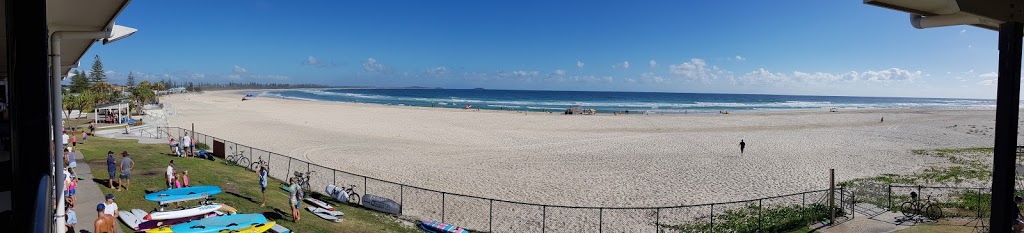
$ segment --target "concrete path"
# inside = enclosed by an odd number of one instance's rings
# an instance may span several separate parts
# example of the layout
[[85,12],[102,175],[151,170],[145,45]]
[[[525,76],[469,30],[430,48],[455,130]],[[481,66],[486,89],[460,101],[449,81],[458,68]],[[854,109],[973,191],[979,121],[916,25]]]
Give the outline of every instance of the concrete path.
[[[149,134],[157,134],[157,131],[155,127],[148,125],[143,125],[141,126],[132,127],[131,134],[125,134],[125,129],[121,127],[114,129],[99,130],[95,132],[95,136],[118,139],[127,139],[138,140],[139,143],[146,144],[164,144],[168,143],[168,138],[157,138],[149,137]],[[144,136],[139,134],[146,134]]]
[[[94,177],[89,166],[83,157],[82,153],[78,152],[74,156],[77,161],[77,167],[75,171],[79,177],[77,189],[76,193],[77,199],[75,207],[76,216],[78,219],[78,223],[75,230],[79,232],[92,232],[94,229],[94,223],[97,215],[95,209],[96,205],[105,201],[105,193],[102,193],[97,183],[93,181]],[[108,178],[106,174],[101,174],[99,179],[104,181]],[[117,229],[119,233],[121,232],[120,226]]]

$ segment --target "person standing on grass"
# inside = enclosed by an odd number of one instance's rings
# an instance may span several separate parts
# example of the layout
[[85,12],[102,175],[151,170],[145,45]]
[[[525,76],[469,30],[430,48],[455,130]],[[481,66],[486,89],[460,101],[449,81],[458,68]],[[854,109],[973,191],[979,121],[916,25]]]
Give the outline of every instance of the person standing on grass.
[[741,142],[739,144],[741,152],[742,155],[744,152],[746,143],[741,139]]
[[97,210],[98,214],[97,218],[94,223],[94,233],[116,233],[115,224],[115,220],[109,215],[105,214],[106,205],[105,203],[101,203],[97,205]]
[[296,179],[297,178],[293,177],[289,179],[290,186],[286,187],[289,193],[291,209],[292,210],[293,222],[297,222],[300,218],[298,207],[299,205],[298,191],[298,187],[296,183]]
[[182,147],[183,153],[184,154],[183,157],[188,157],[190,154],[189,150],[191,141],[191,137],[187,134],[186,135],[182,137],[182,139],[180,143]]
[[62,138],[62,142],[64,147],[67,147],[68,144],[70,139],[66,131],[67,130],[63,130]]
[[174,161],[170,160],[169,164],[166,169],[165,175],[167,183],[168,189],[174,188],[174,177],[175,173],[174,168]]
[[266,164],[260,163],[260,167],[256,171],[259,177],[259,180],[263,197],[260,207],[265,207],[266,197],[267,177],[269,172]]
[[116,168],[117,170],[116,162],[113,151],[108,151],[107,155],[108,155],[106,163],[107,165],[107,171],[109,176],[108,183],[109,188],[114,189],[113,183],[113,179],[117,178],[116,177]]
[[122,151],[122,159],[120,165],[120,169],[121,171],[118,184],[119,184],[118,191],[122,191],[121,190],[122,185],[126,191],[130,185],[130,179],[131,171],[134,167],[135,164],[129,156],[131,155],[126,151]]

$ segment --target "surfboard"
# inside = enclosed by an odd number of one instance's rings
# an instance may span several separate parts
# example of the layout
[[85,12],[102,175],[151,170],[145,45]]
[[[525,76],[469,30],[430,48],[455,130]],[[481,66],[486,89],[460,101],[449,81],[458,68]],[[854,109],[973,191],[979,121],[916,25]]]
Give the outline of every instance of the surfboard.
[[191,208],[179,210],[167,211],[154,212],[150,213],[143,218],[146,220],[164,220],[182,218],[203,215],[214,212],[222,207],[222,204],[216,203],[206,204]]
[[314,211],[314,209],[318,209],[320,208],[311,207],[307,207],[308,212],[309,211],[315,215],[325,220],[333,222],[341,222],[342,220],[330,214],[322,212]]
[[170,189],[147,194],[143,197],[149,201],[158,202],[161,204],[199,199],[208,197],[223,192],[218,186],[194,186],[192,187]]
[[469,231],[453,225],[445,223],[434,221],[429,221],[423,222],[418,226],[422,229],[430,232],[441,233],[469,233]]
[[236,230],[228,231],[221,231],[217,233],[229,233],[227,232],[234,233],[262,233],[268,231],[276,225],[276,221],[270,221],[268,222],[263,224],[253,225]]
[[329,204],[323,201],[310,197],[304,199],[305,201],[310,203],[318,207],[329,210],[334,210],[334,207],[333,207]]
[[269,232],[280,233],[291,233],[291,230],[284,227],[285,226],[279,225],[273,225],[269,231]]
[[138,229],[140,224],[144,221],[143,218],[145,216],[145,212],[143,211],[143,215],[139,216],[138,216],[134,213],[134,210],[130,211],[126,211],[122,210],[118,211],[119,217],[119,219],[132,229]]
[[145,220],[144,217],[149,214],[140,209],[133,209],[130,211],[119,211],[119,218],[128,226],[132,229],[138,231],[144,231],[162,226],[171,225],[198,219],[215,216],[212,212],[205,215],[193,216],[182,218],[162,220]]
[[316,207],[308,206],[307,205],[306,209],[314,213],[323,213],[328,214],[334,216],[343,216],[344,214],[343,212],[339,211],[328,210],[326,209]]
[[212,233],[226,230],[231,231],[253,226],[268,223],[267,219],[261,214],[236,214],[230,215],[219,216],[196,220],[171,226],[164,226],[146,231],[149,233]]

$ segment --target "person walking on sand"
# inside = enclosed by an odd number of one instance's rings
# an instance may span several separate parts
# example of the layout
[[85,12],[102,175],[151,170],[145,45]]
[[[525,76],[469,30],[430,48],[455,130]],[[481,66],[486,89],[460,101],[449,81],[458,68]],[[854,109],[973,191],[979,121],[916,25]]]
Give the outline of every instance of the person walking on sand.
[[745,145],[746,145],[744,141],[741,138],[741,142],[739,144],[741,152],[741,154],[743,154],[745,149]]
[[126,151],[122,151],[122,157],[123,157],[120,164],[120,168],[121,172],[119,178],[118,187],[118,191],[122,191],[121,190],[122,185],[126,191],[130,185],[130,179],[131,171],[134,167],[135,163],[129,156],[131,155]]

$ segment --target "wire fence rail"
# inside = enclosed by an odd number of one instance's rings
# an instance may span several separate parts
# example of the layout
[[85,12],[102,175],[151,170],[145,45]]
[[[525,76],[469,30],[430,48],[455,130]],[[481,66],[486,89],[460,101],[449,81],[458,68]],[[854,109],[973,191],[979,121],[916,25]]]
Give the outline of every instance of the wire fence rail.
[[230,156],[236,164],[251,170],[256,168],[250,164],[261,160],[269,163],[271,177],[280,180],[287,180],[295,173],[311,174],[308,181],[312,191],[325,194],[323,187],[330,185],[341,187],[356,185],[353,191],[364,198],[358,203],[349,203],[416,220],[437,220],[475,231],[496,232],[713,232],[781,232],[799,229],[829,221],[830,210],[841,216],[848,214],[840,209],[843,192],[831,192],[839,206],[829,204],[829,189],[818,190],[747,200],[705,204],[652,207],[605,207],[550,205],[503,200],[459,194],[403,184],[324,167],[311,162],[271,152],[178,127],[157,127],[159,137],[180,137],[189,133],[197,143],[209,144],[219,156]]

